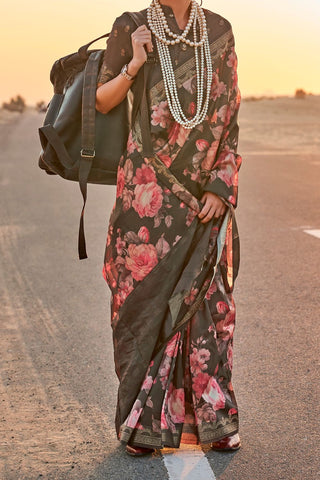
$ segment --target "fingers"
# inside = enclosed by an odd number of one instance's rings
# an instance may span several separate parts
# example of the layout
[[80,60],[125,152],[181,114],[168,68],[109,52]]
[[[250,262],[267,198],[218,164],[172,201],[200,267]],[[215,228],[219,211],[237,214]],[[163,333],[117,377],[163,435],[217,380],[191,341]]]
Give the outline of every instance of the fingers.
[[211,206],[210,202],[207,201],[207,199],[205,199],[205,202],[203,207],[201,211],[198,215],[199,218],[201,219],[205,218],[208,214],[211,208]]
[[202,218],[201,223],[206,223],[210,221],[214,215],[215,213],[214,207],[210,207],[210,208],[205,216]]
[[217,218],[218,218],[224,214],[226,208],[224,204],[223,206],[217,208],[214,213],[214,217]]
[[212,217],[217,218],[217,219],[224,214],[226,210],[226,206],[218,196],[211,194],[206,193],[202,198],[200,202],[204,202],[204,206],[198,216],[201,220],[202,223],[206,223],[212,219]]
[[147,51],[151,53],[152,51],[153,53],[153,45],[151,41],[146,44]]
[[152,52],[153,50],[153,46],[152,42],[151,31],[145,26],[147,25],[143,25],[139,27],[131,34],[132,40],[136,45],[141,45],[146,46],[146,48],[148,52]]
[[[213,206],[211,206],[205,215],[201,217],[202,218],[201,223],[206,223],[210,221],[213,217],[217,219],[223,215],[224,211],[224,209],[217,208],[217,209]],[[198,216],[200,217],[200,214]],[[199,212],[201,213],[203,212]]]

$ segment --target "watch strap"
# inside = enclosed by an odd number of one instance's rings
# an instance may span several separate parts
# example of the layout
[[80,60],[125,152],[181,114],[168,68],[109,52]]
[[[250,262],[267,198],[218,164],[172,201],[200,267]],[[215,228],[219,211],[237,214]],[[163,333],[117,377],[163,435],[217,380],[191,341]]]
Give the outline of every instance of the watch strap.
[[128,75],[127,69],[128,71],[128,64],[126,64],[122,67],[121,71],[121,75],[128,80],[131,81],[135,79],[135,76],[133,76],[129,74]]

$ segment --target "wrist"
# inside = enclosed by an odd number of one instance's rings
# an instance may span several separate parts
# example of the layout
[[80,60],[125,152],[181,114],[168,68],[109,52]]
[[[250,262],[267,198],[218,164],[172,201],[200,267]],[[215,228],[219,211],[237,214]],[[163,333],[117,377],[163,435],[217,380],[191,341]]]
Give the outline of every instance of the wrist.
[[127,73],[132,76],[135,77],[139,71],[141,67],[142,66],[133,59],[128,63]]

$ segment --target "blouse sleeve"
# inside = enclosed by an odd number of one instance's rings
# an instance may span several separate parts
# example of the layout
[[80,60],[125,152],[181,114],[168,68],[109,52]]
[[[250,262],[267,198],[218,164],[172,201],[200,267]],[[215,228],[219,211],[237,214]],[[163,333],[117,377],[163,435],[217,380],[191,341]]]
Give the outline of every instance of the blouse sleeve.
[[234,46],[234,39],[232,38],[231,46],[227,49],[225,54],[223,71],[221,76],[226,84],[226,90],[227,97],[226,104],[223,106],[221,114],[224,119],[223,129],[220,142],[215,161],[207,182],[204,187],[204,191],[212,192],[220,196],[221,198],[235,207],[237,206],[238,190],[238,172],[240,168],[242,160],[241,156],[237,153],[239,129],[238,122],[238,115],[241,97],[238,86],[237,75],[237,57]]
[[113,25],[112,30],[108,39],[106,48],[97,81],[97,87],[116,77],[120,72],[122,67],[132,59],[133,53],[131,39],[131,35],[135,28],[133,21],[128,14],[124,13],[119,17],[117,17]]

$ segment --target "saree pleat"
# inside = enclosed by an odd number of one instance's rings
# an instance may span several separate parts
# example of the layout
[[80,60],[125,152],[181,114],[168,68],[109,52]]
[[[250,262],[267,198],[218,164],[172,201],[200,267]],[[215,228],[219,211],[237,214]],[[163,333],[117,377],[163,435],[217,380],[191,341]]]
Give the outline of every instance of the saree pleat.
[[[155,155],[148,157],[143,156],[139,117],[132,126],[125,154],[121,158],[118,171],[116,201],[110,216],[103,273],[111,292],[111,322],[113,333],[115,367],[119,382],[118,398],[115,424],[119,440],[133,445],[149,447],[179,447],[180,443],[209,443],[239,431],[238,410],[231,380],[235,315],[235,306],[232,294],[239,267],[239,238],[234,209],[237,204],[238,179],[241,157],[236,153],[238,132],[237,117],[240,99],[237,81],[233,34],[229,22],[205,9],[214,71],[208,114],[205,121],[190,132],[174,122],[168,108],[159,64],[154,67],[149,80],[149,96],[152,139]],[[115,21],[101,71],[100,83],[109,80],[119,73],[120,68],[132,55],[130,34],[134,31],[129,17],[124,14]],[[172,51],[179,94],[185,112],[192,114],[196,99],[195,67],[192,49],[185,51],[175,44]],[[213,192],[223,200],[227,208],[223,216],[201,224],[198,215],[202,208],[201,199],[204,192]],[[170,7],[163,6],[170,29],[179,31]]]

